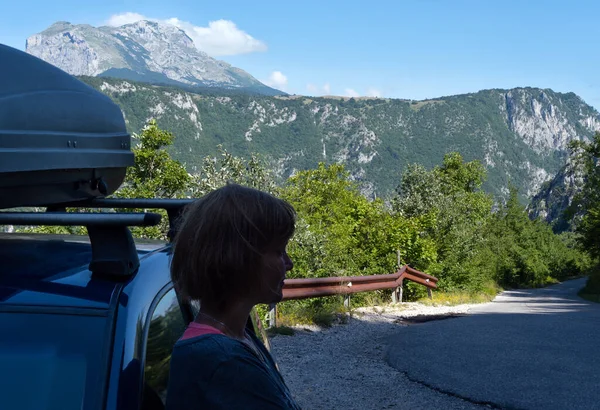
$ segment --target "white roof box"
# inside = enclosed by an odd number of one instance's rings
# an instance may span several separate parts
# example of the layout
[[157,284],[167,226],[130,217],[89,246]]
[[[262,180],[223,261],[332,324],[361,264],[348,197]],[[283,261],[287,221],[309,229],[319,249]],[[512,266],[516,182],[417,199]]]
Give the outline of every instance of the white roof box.
[[134,157],[130,147],[131,141],[120,108],[108,97],[54,66],[22,51],[0,44],[0,208],[31,206],[43,206],[110,195],[123,183],[127,166],[133,165]]

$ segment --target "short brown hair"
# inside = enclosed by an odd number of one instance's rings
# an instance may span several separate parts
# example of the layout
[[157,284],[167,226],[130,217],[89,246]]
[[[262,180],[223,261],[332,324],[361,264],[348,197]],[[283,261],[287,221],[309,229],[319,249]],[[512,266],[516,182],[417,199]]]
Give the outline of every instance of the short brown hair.
[[238,297],[256,284],[259,279],[255,276],[262,254],[269,245],[276,241],[288,241],[294,233],[296,216],[294,209],[289,203],[265,192],[235,184],[229,184],[211,192],[187,206],[179,225],[179,229],[174,239],[171,267],[171,279],[183,297],[193,300],[208,300],[221,306],[233,297]]

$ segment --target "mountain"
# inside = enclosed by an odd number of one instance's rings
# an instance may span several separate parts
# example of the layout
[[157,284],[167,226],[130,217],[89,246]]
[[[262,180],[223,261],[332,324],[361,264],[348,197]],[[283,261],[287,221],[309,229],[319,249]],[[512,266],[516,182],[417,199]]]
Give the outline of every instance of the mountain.
[[[545,182],[540,188],[539,192],[532,197],[528,209],[529,214],[532,219],[540,218],[551,224],[555,232],[559,233],[573,228],[573,218],[565,215],[565,211],[569,208],[575,196],[580,193],[585,182],[582,164],[573,161],[569,158],[566,163],[556,174],[553,178]],[[575,215],[576,219],[582,215]]]
[[527,88],[485,90],[480,92],[422,101],[370,98],[319,98],[296,96],[271,97],[230,94],[190,93],[174,87],[161,87],[127,81],[82,77],[83,81],[107,94],[121,107],[131,132],[138,132],[150,118],[156,118],[160,127],[170,130],[176,137],[172,153],[194,173],[204,156],[216,154],[216,145],[221,144],[234,154],[247,156],[251,151],[263,154],[281,177],[287,177],[298,170],[314,167],[320,161],[345,163],[366,194],[380,196],[390,194],[399,183],[402,171],[408,163],[420,163],[429,168],[441,163],[444,154],[450,151],[459,151],[466,160],[480,159],[488,170],[488,180],[483,187],[497,196],[506,196],[510,182],[518,187],[524,199],[535,195],[544,182],[552,178],[567,162],[567,143],[573,139],[590,138],[600,127],[600,114],[573,93],[558,93],[548,89]]
[[73,75],[111,77],[151,83],[177,85],[186,87],[217,87],[267,95],[279,95],[284,93],[266,86],[244,71],[209,56],[196,48],[193,41],[183,30],[171,25],[143,20],[118,27],[105,26],[96,28],[86,24],[74,25],[67,22],[57,22],[42,32],[29,37],[26,42],[26,51],[56,66]]

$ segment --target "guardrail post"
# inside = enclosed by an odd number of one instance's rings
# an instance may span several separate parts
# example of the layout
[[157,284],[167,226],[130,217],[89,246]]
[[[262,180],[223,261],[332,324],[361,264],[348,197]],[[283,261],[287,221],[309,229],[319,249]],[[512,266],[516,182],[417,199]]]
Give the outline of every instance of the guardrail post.
[[397,286],[399,287],[394,288],[392,294],[392,303],[402,303],[403,293],[403,287],[401,286]]
[[432,292],[431,288],[427,288],[428,295],[429,299],[432,299]]
[[269,323],[269,327],[276,327],[276,314],[277,316],[276,304],[273,304],[269,305],[269,312],[268,317]]
[[350,307],[350,294],[346,294],[344,297],[344,307],[347,309],[351,308]]

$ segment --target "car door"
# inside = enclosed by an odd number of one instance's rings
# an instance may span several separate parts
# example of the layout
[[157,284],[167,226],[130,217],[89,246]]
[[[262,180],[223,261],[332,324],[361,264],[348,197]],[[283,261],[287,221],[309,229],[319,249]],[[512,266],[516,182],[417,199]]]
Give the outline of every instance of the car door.
[[153,303],[154,309],[151,313],[148,335],[146,342],[144,369],[144,388],[142,410],[164,409],[168,384],[170,361],[173,347],[185,330],[190,319],[190,315],[186,311],[186,307],[181,305],[175,290],[172,288],[161,296],[158,296],[158,303]]

